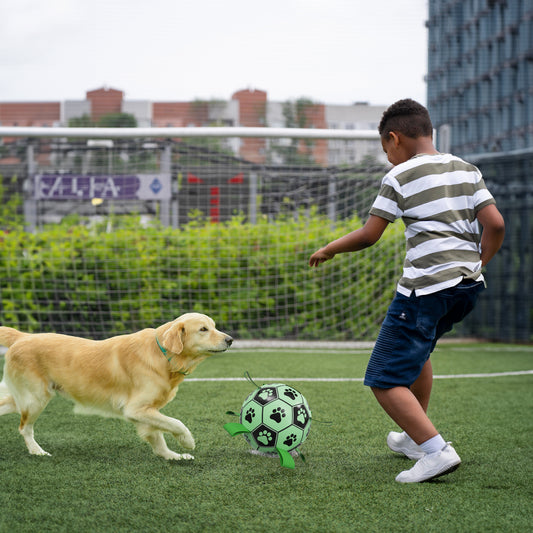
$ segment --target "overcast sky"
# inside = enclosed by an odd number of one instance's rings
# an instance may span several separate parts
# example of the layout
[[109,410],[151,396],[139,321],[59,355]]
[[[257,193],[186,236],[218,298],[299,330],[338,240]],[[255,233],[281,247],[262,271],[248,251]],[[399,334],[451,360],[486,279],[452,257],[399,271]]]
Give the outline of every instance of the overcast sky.
[[123,90],[127,100],[184,101],[199,99],[229,99],[237,89],[255,88],[267,91],[269,101],[283,101],[304,97],[321,103],[342,104],[365,101],[378,105],[387,105],[400,98],[410,97],[426,104],[427,40],[427,0],[125,0],[0,0],[0,101],[45,101],[84,100],[86,91],[106,86]]

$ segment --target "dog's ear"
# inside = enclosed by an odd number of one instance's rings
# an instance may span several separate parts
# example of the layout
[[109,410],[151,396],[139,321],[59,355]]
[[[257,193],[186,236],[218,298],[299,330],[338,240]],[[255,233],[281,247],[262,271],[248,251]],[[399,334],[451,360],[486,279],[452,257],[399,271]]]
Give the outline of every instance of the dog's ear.
[[180,354],[183,350],[183,346],[182,337],[185,333],[185,327],[184,323],[180,321],[172,324],[162,335],[161,338],[162,344],[168,351],[176,354]]

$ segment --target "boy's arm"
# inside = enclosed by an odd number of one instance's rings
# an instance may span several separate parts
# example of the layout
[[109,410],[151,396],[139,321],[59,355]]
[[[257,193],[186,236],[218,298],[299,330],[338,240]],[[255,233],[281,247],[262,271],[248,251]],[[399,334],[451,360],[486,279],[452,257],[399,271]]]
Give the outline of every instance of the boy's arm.
[[500,248],[503,242],[505,233],[505,225],[504,220],[498,209],[494,204],[490,204],[481,209],[477,214],[477,218],[483,228],[481,240],[481,256],[482,266],[485,266],[494,256]]
[[367,221],[363,227],[347,234],[340,238],[331,242],[327,245],[317,251],[310,257],[309,264],[311,267],[315,267],[324,262],[333,258],[336,254],[340,253],[357,251],[371,246],[380,239],[389,222],[382,218],[371,214]]

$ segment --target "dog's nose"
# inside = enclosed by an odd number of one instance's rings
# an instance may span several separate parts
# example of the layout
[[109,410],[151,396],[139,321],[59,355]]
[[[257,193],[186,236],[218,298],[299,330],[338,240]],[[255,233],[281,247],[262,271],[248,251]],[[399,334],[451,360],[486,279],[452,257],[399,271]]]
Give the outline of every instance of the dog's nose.
[[229,346],[231,346],[233,342],[233,338],[229,336],[228,335],[225,339],[226,344]]

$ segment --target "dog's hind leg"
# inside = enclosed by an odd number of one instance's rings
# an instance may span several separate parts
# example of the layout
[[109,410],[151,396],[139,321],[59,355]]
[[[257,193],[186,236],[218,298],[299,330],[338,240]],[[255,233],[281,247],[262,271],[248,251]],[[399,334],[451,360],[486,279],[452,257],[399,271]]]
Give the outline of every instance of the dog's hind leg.
[[21,414],[21,421],[19,429],[20,434],[22,435],[25,441],[27,447],[30,454],[35,455],[50,455],[49,453],[42,449],[38,443],[36,442],[34,437],[33,422],[29,422],[30,418],[27,412],[23,411]]
[[164,438],[163,433],[145,424],[136,423],[139,436],[150,444],[155,455],[162,457],[167,460],[191,460],[195,458],[192,455],[188,454],[179,454],[169,449]]
[[41,398],[36,397],[26,398],[31,401],[25,401],[20,407],[21,416],[19,430],[25,441],[27,447],[30,454],[35,455],[51,455],[41,448],[35,440],[33,427],[36,420],[48,403],[50,399],[49,395]]
[[23,437],[30,454],[37,455],[50,455],[40,447],[35,440],[33,427],[36,420],[52,398],[53,394],[42,381],[37,381],[34,375],[25,376],[15,373],[15,378],[6,366],[4,376],[4,380],[0,385],[0,414],[7,414],[7,412],[16,412],[20,413],[20,419],[19,432]]

